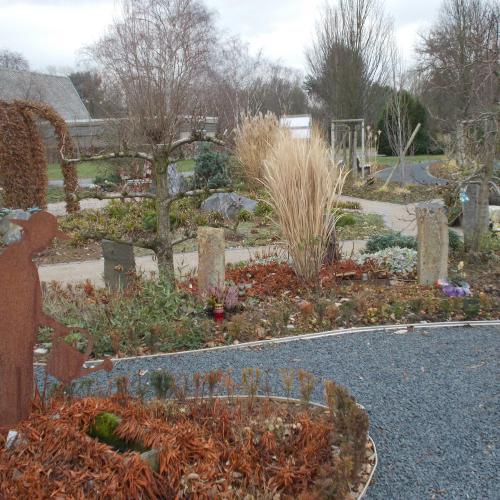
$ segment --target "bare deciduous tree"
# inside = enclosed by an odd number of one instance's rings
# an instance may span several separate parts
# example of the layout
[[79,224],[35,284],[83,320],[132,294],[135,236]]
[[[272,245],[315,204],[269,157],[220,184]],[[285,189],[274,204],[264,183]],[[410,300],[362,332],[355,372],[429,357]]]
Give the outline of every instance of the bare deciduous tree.
[[498,79],[499,19],[500,7],[498,3],[487,0],[444,0],[438,18],[431,29],[422,36],[417,52],[419,56],[418,68],[421,72],[423,96],[432,112],[433,116],[439,119],[442,130],[446,132],[456,129],[457,122],[474,119],[481,113],[487,111],[494,104],[498,102],[499,92]]
[[307,97],[302,87],[302,79],[299,73],[278,63],[268,61],[259,54],[253,56],[249,53],[247,45],[243,44],[239,38],[235,37],[220,41],[215,48],[210,65],[207,80],[200,92],[210,95],[207,100],[211,103],[210,113],[216,114],[219,118],[219,126],[221,130],[233,131],[241,121],[241,117],[261,113],[271,112],[277,116],[285,114],[300,114],[308,112]]
[[[377,0],[339,0],[336,6],[325,4],[322,14],[322,19],[317,28],[317,35],[312,47],[307,53],[307,60],[309,71],[307,79],[307,87],[310,93],[321,101],[328,110],[331,117],[338,119],[349,119],[358,118],[375,119],[378,110],[374,110],[375,105],[379,102],[378,95],[388,80],[390,64],[390,51],[392,36],[392,24],[385,16],[381,2]],[[354,161],[354,127],[351,127],[351,161]]]
[[[221,142],[216,139],[209,137],[197,126],[201,105],[194,91],[206,70],[207,61],[214,42],[215,30],[211,14],[198,0],[123,0],[122,19],[111,25],[106,35],[90,49],[90,53],[106,75],[122,92],[128,113],[126,123],[129,129],[127,139],[122,140],[122,151],[85,158],[79,158],[71,161],[108,159],[113,158],[141,158],[151,161],[156,182],[156,194],[145,193],[138,196],[156,199],[157,223],[156,237],[140,244],[154,250],[157,257],[160,272],[170,279],[174,277],[173,256],[173,239],[169,215],[172,202],[180,196],[188,196],[194,192],[173,195],[169,187],[168,167],[172,160],[172,153],[184,145],[197,141]],[[188,138],[178,139],[180,126],[187,116],[193,119],[193,131]],[[137,197],[138,193],[122,193],[123,197]]]
[[0,69],[9,69],[27,71],[29,70],[29,64],[27,60],[21,53],[5,49],[0,52]]
[[401,58],[396,49],[394,47],[391,57],[391,74],[392,92],[387,103],[385,110],[385,130],[388,141],[391,148],[398,156],[398,160],[393,170],[399,167],[401,171],[401,183],[404,185],[406,181],[405,176],[405,156],[408,143],[412,134],[408,106],[409,104],[407,94],[405,90],[406,76],[402,64]]

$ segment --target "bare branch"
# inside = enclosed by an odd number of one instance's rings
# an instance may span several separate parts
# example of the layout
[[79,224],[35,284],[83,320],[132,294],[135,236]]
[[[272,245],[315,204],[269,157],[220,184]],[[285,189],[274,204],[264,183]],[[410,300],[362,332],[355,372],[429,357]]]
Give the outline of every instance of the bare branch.
[[225,146],[225,142],[221,140],[214,137],[208,136],[206,134],[198,132],[193,132],[191,136],[187,138],[177,140],[177,141],[173,142],[170,148],[170,152],[171,152],[185,145],[190,144],[196,142],[208,142],[216,144],[221,146]]
[[88,156],[82,156],[79,158],[69,159],[65,159],[61,150],[61,155],[63,160],[67,163],[71,164],[78,163],[84,161],[90,162],[91,161],[99,161],[112,159],[123,158],[138,158],[146,160],[153,162],[155,158],[151,155],[143,152],[131,152],[123,151],[112,153],[98,155]]
[[233,188],[229,187],[228,188],[208,189],[200,189],[189,191],[179,193],[175,196],[171,197],[167,200],[167,205],[169,206],[175,201],[182,198],[187,197],[191,197],[204,194],[224,193],[233,191]]
[[172,246],[174,246],[182,243],[189,240],[196,238],[196,233],[194,232],[187,234],[183,237],[179,239],[172,242]]
[[153,193],[135,192],[137,193],[124,191],[120,193],[105,193],[101,191],[96,191],[90,193],[79,196],[79,199],[97,199],[101,200],[106,199],[127,199],[140,198],[155,199],[155,195]]

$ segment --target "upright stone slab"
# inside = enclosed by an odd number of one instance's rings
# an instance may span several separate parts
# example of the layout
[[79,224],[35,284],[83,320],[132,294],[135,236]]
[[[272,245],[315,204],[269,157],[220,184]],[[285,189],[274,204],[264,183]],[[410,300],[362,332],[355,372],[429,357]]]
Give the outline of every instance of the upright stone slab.
[[224,231],[223,229],[207,227],[200,227],[198,230],[198,256],[199,260],[198,269],[198,284],[200,293],[206,291],[210,286],[223,285],[225,278],[225,248]]
[[489,222],[489,208],[488,204],[489,190],[487,184],[485,187],[478,182],[472,182],[467,185],[466,192],[469,199],[463,205],[463,214],[462,225],[464,236],[464,242],[466,250],[479,251],[478,245],[481,240],[481,236],[487,233]]
[[436,200],[431,202],[421,203],[416,206],[417,231],[418,245],[417,249],[418,253],[417,271],[419,283],[425,285],[431,285],[440,279],[445,280],[448,274],[448,251],[449,247],[448,224],[447,212],[444,203],[440,200]]
[[114,290],[126,287],[131,276],[136,270],[134,253],[132,245],[106,240],[101,241],[104,259],[104,280],[106,285]]

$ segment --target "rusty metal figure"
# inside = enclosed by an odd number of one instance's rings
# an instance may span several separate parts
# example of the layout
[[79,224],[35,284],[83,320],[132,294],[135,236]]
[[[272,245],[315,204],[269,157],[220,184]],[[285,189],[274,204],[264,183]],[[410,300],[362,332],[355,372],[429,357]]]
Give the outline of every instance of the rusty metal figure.
[[[61,324],[43,312],[42,296],[37,267],[32,260],[33,256],[47,248],[54,238],[68,239],[66,235],[57,229],[57,219],[47,212],[38,212],[28,220],[11,220],[11,222],[22,227],[23,233],[21,240],[9,246],[0,256],[0,426],[14,424],[29,416],[34,387],[33,368],[33,351],[39,326],[46,326],[53,329],[53,345],[47,365],[47,372],[65,383],[70,383],[73,379],[99,369],[112,370],[112,365],[109,359],[97,367],[85,370],[82,366],[90,354],[93,344],[89,333],[81,329],[69,328]],[[63,340],[73,330],[80,331],[88,338],[87,352],[81,353]]]

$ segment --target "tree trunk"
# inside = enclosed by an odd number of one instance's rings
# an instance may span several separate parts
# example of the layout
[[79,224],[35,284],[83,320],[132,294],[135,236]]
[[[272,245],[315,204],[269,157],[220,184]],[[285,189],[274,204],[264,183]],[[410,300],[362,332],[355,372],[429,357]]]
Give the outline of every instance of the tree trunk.
[[481,241],[484,235],[487,234],[489,221],[489,189],[493,174],[497,140],[498,133],[497,128],[498,124],[494,117],[485,118],[484,141],[484,149],[483,158],[484,164],[478,179],[467,186],[467,193],[469,197],[469,201],[465,203],[463,213],[463,219],[464,241],[465,249],[469,252],[478,252],[481,248]]
[[469,199],[464,205],[463,212],[463,220],[464,242],[465,248],[467,252],[479,252],[481,244],[481,240],[488,230],[489,214],[489,179],[485,169],[481,175],[481,179],[474,183],[470,183],[467,187],[467,192]]
[[160,168],[156,168],[156,201],[157,223],[157,238],[158,242],[155,251],[158,263],[159,273],[162,278],[174,283],[175,278],[174,274],[173,251],[172,241],[173,241],[170,225],[169,182],[168,175],[168,159],[162,159],[164,164],[159,164]]

